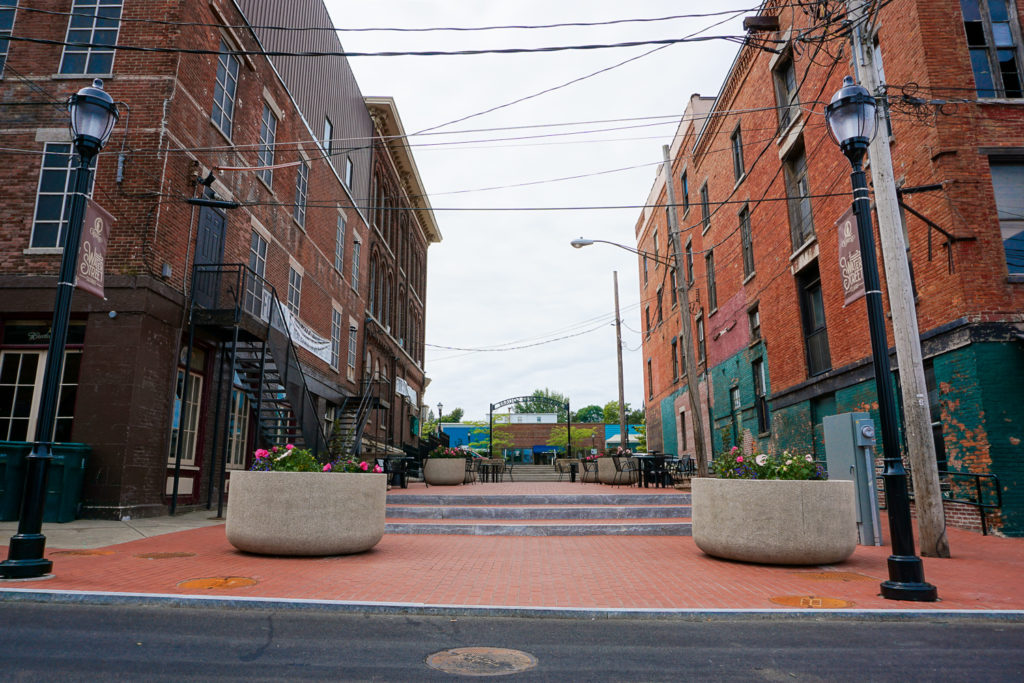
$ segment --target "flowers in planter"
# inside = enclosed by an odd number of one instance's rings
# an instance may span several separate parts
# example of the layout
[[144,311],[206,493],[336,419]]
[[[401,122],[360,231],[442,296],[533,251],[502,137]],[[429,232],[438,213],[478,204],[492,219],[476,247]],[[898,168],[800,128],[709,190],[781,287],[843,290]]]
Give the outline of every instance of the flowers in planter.
[[447,458],[451,459],[458,458],[463,458],[467,457],[467,453],[461,449],[449,447],[439,446],[428,452],[428,458]]
[[712,474],[718,478],[737,479],[775,479],[798,480],[823,480],[828,478],[822,466],[818,464],[810,454],[796,455],[784,450],[781,454],[746,454],[735,445],[730,451],[718,455],[711,463]]
[[309,449],[296,448],[293,444],[288,444],[282,449],[276,446],[269,450],[263,449],[257,449],[254,453],[254,460],[250,471],[307,472],[347,472],[351,473],[370,472],[379,473],[384,471],[379,465],[350,458],[341,457],[326,463],[320,462]]

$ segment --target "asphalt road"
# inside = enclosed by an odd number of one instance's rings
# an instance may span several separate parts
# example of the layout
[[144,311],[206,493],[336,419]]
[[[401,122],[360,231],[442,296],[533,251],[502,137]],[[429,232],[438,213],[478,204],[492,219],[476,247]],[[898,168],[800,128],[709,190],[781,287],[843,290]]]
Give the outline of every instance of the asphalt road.
[[[792,680],[831,681],[1024,681],[1024,624],[933,620],[894,623],[739,619],[698,622],[635,620],[512,619],[508,618],[389,616],[285,610],[243,610],[0,603],[0,679],[7,681],[92,681],[105,680],[176,681],[205,680],[286,681],[307,679],[401,681],[451,680],[462,676],[429,667],[425,661],[432,654],[452,648],[511,648],[536,659],[534,667],[505,679],[565,681]],[[453,662],[467,672],[493,674],[502,671],[500,658],[485,650]]]

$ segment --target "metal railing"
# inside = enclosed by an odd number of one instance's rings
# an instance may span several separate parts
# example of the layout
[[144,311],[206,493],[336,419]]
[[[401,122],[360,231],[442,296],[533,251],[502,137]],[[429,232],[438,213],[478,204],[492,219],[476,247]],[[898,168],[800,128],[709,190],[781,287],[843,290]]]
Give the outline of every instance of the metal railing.
[[[987,511],[992,510],[1000,510],[1002,506],[1001,486],[997,475],[988,473],[955,472],[938,470],[943,500],[978,508],[983,535],[987,535],[988,531]],[[884,491],[882,476],[878,473],[876,480],[880,491]],[[914,500],[914,492],[909,490],[910,500]],[[887,509],[883,504],[880,509]],[[982,482],[990,482],[987,486]]]

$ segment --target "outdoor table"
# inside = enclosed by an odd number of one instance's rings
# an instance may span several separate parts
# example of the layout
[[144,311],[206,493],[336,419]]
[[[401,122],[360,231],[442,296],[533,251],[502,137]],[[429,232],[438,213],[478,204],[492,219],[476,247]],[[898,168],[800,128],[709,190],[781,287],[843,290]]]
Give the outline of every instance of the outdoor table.
[[408,478],[407,474],[409,465],[417,460],[407,456],[405,457],[389,457],[385,458],[385,471],[388,475],[388,483],[394,486],[398,486],[402,488],[408,488]]
[[653,480],[656,486],[665,487],[665,480],[663,476],[659,478],[661,480],[654,479],[653,468],[657,459],[661,459],[666,465],[675,459],[670,455],[649,453],[647,454],[634,454],[632,457],[636,458],[640,463],[640,478],[639,485],[647,489]]

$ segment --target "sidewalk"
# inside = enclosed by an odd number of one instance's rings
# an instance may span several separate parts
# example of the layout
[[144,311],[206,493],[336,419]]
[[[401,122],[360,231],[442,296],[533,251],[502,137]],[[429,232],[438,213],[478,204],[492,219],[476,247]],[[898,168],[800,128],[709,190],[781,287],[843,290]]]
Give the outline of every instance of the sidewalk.
[[[717,560],[702,553],[688,536],[624,536],[501,537],[387,534],[373,550],[360,555],[319,558],[265,557],[240,553],[226,542],[222,521],[211,519],[215,513],[203,510],[179,516],[121,522],[78,521],[62,525],[44,525],[48,557],[54,561],[53,579],[0,583],[0,600],[144,601],[170,600],[188,604],[209,599],[247,606],[267,600],[276,605],[310,601],[321,607],[383,611],[464,611],[508,614],[566,610],[606,615],[648,613],[670,614],[728,612],[783,614],[794,611],[811,616],[867,614],[890,616],[980,609],[1003,618],[1024,619],[1024,595],[1019,576],[1024,564],[1024,539],[1006,539],[949,529],[953,559],[924,559],[926,579],[938,588],[938,603],[894,602],[878,597],[879,583],[887,578],[888,547],[859,547],[848,561],[825,567],[772,567]],[[457,490],[413,484],[408,490],[391,490],[392,500],[408,494],[606,493],[609,489],[598,485],[506,483]],[[15,523],[0,523],[4,544],[17,527]]]

